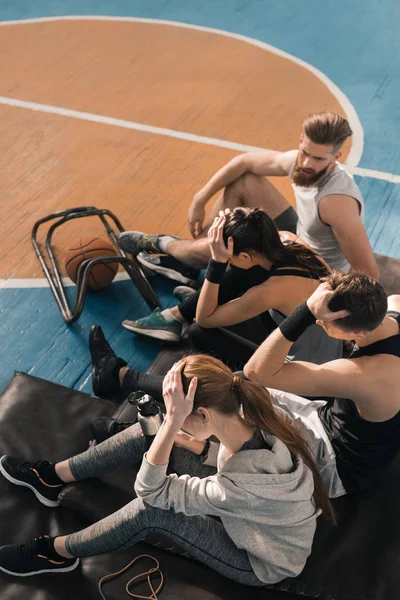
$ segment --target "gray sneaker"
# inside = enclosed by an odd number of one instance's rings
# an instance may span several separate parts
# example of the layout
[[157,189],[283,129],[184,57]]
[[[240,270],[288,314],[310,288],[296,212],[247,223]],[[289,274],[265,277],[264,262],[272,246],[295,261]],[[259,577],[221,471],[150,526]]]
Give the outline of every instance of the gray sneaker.
[[136,257],[140,264],[147,270],[161,275],[172,280],[176,281],[188,286],[195,286],[200,273],[200,270],[189,266],[167,254],[157,255],[142,251]]
[[[136,256],[139,252],[144,251],[152,253],[158,253],[163,252],[159,245],[160,238],[163,237],[163,234],[155,235],[157,234],[149,234],[137,231],[124,231],[119,235],[118,244],[121,249],[128,253]],[[176,236],[170,236],[176,238]]]
[[167,321],[162,315],[159,309],[156,309],[152,314],[147,317],[132,321],[128,320],[122,321],[122,326],[130,331],[165,341],[179,342],[182,331],[183,324],[177,320]]

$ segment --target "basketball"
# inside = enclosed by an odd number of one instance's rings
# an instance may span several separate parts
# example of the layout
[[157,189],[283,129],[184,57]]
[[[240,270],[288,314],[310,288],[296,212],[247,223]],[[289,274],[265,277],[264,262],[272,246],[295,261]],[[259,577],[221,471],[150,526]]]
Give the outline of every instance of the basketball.
[[[111,242],[97,237],[91,237],[87,236],[82,238],[71,247],[67,252],[65,258],[65,266],[68,277],[76,284],[79,266],[86,260],[101,257],[106,257],[117,256],[118,254]],[[100,264],[96,265],[92,268],[88,281],[89,288],[93,290],[98,290],[107,286],[112,282],[118,270],[119,263]]]

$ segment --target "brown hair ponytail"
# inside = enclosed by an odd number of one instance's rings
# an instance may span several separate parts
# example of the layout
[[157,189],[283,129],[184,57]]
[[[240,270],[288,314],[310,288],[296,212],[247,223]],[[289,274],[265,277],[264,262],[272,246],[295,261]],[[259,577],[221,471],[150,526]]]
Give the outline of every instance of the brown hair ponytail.
[[289,417],[275,410],[269,394],[266,389],[259,384],[244,379],[237,389],[243,410],[243,415],[248,424],[267,431],[282,441],[292,453],[300,456],[308,468],[312,471],[314,482],[314,492],[313,497],[316,506],[321,509],[325,518],[335,524],[336,522],[333,508],[330,501],[321,476],[315,463],[308,444],[301,434],[298,428]]
[[255,253],[266,258],[277,267],[285,266],[299,268],[309,272],[312,276],[320,278],[328,274],[329,270],[313,250],[299,243],[291,241],[286,244],[282,243],[279,232],[270,217],[262,210],[258,208],[237,207],[227,215],[223,233],[225,244],[229,237],[233,237],[233,251],[235,256],[242,252]]
[[268,432],[283,442],[293,454],[300,456],[313,475],[314,483],[314,491],[313,498],[316,507],[320,509],[325,518],[335,524],[335,515],[321,476],[314,461],[309,447],[297,427],[288,416],[275,409],[268,391],[260,384],[246,380],[232,373],[230,369],[219,360],[208,355],[190,355],[184,359],[185,364],[182,374],[184,389],[187,390],[190,380],[194,377],[198,378],[193,410],[201,407],[212,408],[224,414],[231,415],[238,414],[242,406],[244,420],[251,426]]

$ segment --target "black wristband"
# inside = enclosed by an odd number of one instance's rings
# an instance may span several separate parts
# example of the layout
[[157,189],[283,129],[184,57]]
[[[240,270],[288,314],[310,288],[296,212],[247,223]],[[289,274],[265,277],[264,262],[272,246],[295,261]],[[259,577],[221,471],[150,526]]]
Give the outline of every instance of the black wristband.
[[310,310],[305,300],[278,326],[282,334],[288,341],[295,342],[307,328],[316,322],[316,318]]
[[220,284],[224,276],[228,263],[220,262],[210,258],[208,264],[206,273],[205,278],[212,283],[216,284]]
[[205,459],[207,457],[210,447],[210,440],[209,438],[205,440],[205,445],[203,450],[199,455],[201,459]]

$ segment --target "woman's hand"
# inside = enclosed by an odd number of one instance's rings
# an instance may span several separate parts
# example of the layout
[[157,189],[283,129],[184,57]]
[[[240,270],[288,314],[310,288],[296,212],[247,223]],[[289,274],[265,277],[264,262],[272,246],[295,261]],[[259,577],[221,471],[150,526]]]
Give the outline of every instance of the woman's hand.
[[215,218],[213,223],[208,232],[208,239],[211,252],[211,256],[215,261],[226,263],[232,258],[233,252],[233,238],[228,238],[228,244],[226,247],[223,237],[223,232],[226,221],[226,217],[224,212],[220,210],[219,216]]
[[166,375],[163,382],[163,396],[166,408],[167,419],[180,429],[186,419],[191,413],[193,409],[194,398],[197,385],[197,379],[195,376],[190,382],[188,392],[185,396],[183,388],[181,373],[184,366],[184,362],[180,361],[172,366]]

